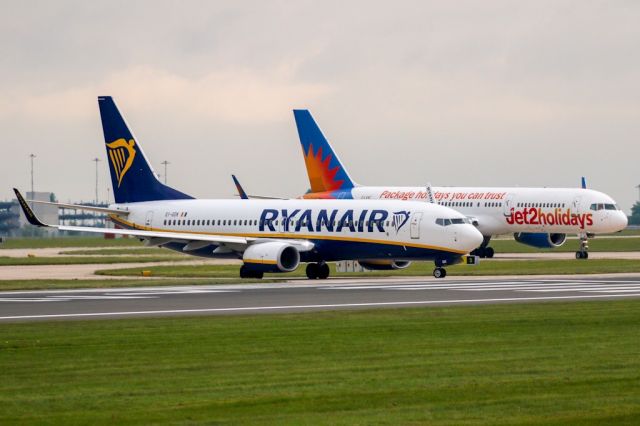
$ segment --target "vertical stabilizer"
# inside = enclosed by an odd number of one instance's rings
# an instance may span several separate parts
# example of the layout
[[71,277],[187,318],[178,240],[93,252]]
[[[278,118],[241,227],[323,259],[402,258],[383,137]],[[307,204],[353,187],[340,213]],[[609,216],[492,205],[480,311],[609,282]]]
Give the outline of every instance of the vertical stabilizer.
[[106,149],[114,196],[116,203],[126,203],[146,201],[186,199],[191,199],[192,197],[163,184],[158,179],[147,159],[138,141],[133,135],[119,111],[113,99],[108,96],[100,96],[98,100],[101,117]]

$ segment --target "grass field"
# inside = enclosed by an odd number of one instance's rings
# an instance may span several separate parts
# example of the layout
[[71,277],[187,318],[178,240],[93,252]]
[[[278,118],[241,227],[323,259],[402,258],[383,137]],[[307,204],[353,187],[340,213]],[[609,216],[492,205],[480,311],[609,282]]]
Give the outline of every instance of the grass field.
[[61,247],[120,247],[143,246],[139,240],[131,238],[125,238],[107,239],[100,237],[57,237],[53,238],[8,238],[0,245],[0,249],[42,248]]
[[137,256],[144,255],[149,255],[170,256],[177,257],[184,256],[184,254],[167,249],[152,247],[144,247],[136,248],[132,247],[130,248],[103,248],[91,249],[69,250],[63,250],[59,252],[60,255],[83,256],[99,255],[103,256],[128,255],[133,255]]
[[[575,239],[569,239],[561,247],[553,249],[539,249],[521,244],[512,239],[506,240],[499,239],[490,241],[490,246],[498,253],[533,253],[556,252],[574,252],[578,250],[579,246],[579,240]],[[607,238],[606,237],[589,239],[589,251],[596,252],[617,252],[640,251],[640,237],[636,238]]]
[[326,312],[306,314],[11,324],[0,324],[0,363],[3,373],[0,382],[0,424],[33,423],[58,424],[143,424],[158,423],[193,424],[529,424],[639,424],[640,412],[640,300],[560,304],[504,305],[394,310]]
[[160,262],[167,261],[176,262],[197,260],[196,258],[187,256],[147,256],[138,257],[130,256],[110,256],[88,257],[75,256],[59,257],[0,257],[0,266],[45,265],[61,265],[84,264],[103,264],[151,262]]
[[[513,275],[572,274],[616,273],[625,272],[640,272],[640,261],[623,259],[558,260],[484,260],[475,266],[457,265],[446,268],[449,276]],[[97,275],[122,276],[133,276],[140,275],[142,270],[150,270],[153,276],[207,278],[233,278],[238,276],[239,266],[233,265],[172,265],[170,266],[152,266],[140,268],[105,269],[97,271]],[[434,267],[433,262],[415,262],[405,269],[393,271],[374,271],[370,272],[341,274],[336,272],[335,265],[331,264],[332,271],[331,276],[335,277],[339,276],[350,277],[364,276],[368,277],[381,276],[431,276]],[[267,276],[286,278],[306,276],[303,264],[296,271],[286,274],[267,274]]]

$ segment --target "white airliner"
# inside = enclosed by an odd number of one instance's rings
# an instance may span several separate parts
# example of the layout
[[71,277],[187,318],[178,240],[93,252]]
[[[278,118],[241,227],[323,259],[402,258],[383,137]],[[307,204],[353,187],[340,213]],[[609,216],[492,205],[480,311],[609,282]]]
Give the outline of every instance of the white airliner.
[[[566,241],[566,234],[577,234],[582,242],[576,254],[577,259],[588,259],[588,236],[619,231],[627,227],[627,217],[617,206],[612,198],[603,193],[584,188],[455,187],[432,187],[433,197],[440,205],[451,207],[470,218],[484,236],[482,244],[471,253],[483,257],[493,257],[495,251],[488,245],[492,236],[513,233],[517,242],[540,248],[552,248],[561,246]],[[310,199],[367,199],[417,201],[426,201],[429,197],[425,187],[377,187],[357,185],[351,178],[331,146],[307,110],[293,110],[309,178],[311,189],[303,198]]]
[[61,230],[129,235],[145,240],[148,245],[159,246],[196,256],[243,259],[240,276],[244,278],[262,278],[264,272],[292,272],[302,262],[307,262],[306,274],[311,279],[329,277],[327,261],[356,260],[369,269],[396,269],[405,267],[413,260],[432,260],[437,264],[433,275],[439,279],[447,274],[443,266],[460,262],[465,254],[480,244],[482,236],[464,215],[450,208],[424,202],[392,202],[377,200],[328,201],[324,200],[210,200],[196,199],[159,182],[138,141],[132,134],[111,97],[98,97],[114,194],[116,203],[104,208],[56,203],[44,203],[106,213],[122,229],[112,229],[44,224],[36,217],[26,201],[16,189],[16,195],[29,222],[38,226],[51,226]]

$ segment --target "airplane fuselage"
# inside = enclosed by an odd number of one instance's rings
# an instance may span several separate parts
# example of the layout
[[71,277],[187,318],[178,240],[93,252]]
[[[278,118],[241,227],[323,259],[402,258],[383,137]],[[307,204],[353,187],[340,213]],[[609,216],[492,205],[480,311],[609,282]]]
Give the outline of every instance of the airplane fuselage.
[[[122,227],[130,229],[246,237],[251,238],[287,240],[306,240],[313,243],[314,249],[300,254],[302,262],[355,259],[435,260],[440,259],[455,259],[475,248],[481,241],[481,236],[468,222],[467,218],[451,209],[427,203],[374,200],[353,200],[347,203],[335,200],[215,200],[193,199],[114,204],[110,208],[129,211],[126,219],[111,214],[112,221]],[[189,251],[189,254],[211,257],[240,257],[232,244],[209,244]],[[186,243],[171,241],[164,246],[185,252]],[[438,219],[455,219],[453,223],[446,226],[436,223]]]
[[[529,188],[507,187],[432,187],[434,197],[440,205],[450,207],[475,220],[481,233],[486,236],[510,233],[528,232],[535,233],[583,233],[596,234],[616,232],[624,228],[628,221],[623,212],[618,209],[614,201],[605,194],[594,190],[577,188]],[[424,201],[428,199],[426,187],[383,187],[361,186],[329,193],[307,193],[304,198],[373,199],[396,201]]]

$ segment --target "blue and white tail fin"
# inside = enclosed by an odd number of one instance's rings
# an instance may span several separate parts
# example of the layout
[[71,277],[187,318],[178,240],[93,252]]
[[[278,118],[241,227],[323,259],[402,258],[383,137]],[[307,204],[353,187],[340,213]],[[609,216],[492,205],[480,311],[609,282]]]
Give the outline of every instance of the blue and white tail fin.
[[349,190],[357,186],[351,178],[326,138],[324,136],[308,110],[294,110],[294,115],[301,145],[303,152],[312,193],[329,193],[334,191]]
[[194,198],[161,183],[148,161],[139,143],[130,130],[112,98],[108,96],[100,96],[98,100],[107,154],[107,161],[109,165],[114,195],[116,203],[126,203],[147,201],[189,199]]

